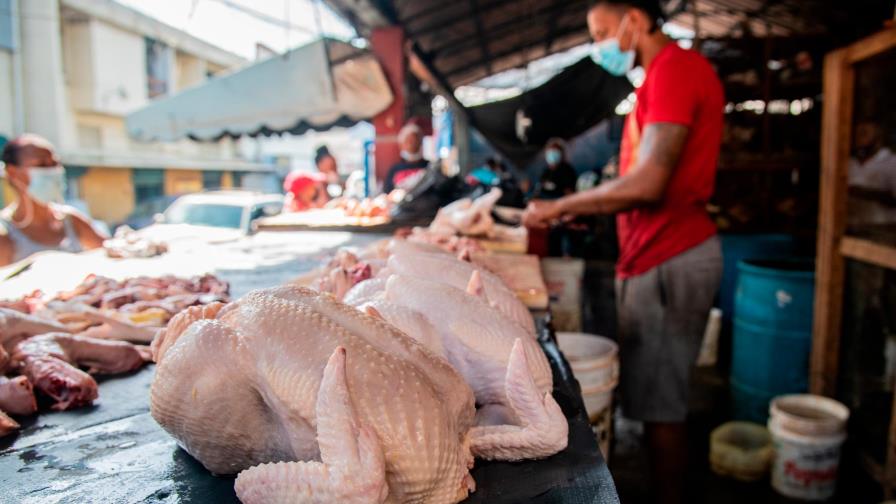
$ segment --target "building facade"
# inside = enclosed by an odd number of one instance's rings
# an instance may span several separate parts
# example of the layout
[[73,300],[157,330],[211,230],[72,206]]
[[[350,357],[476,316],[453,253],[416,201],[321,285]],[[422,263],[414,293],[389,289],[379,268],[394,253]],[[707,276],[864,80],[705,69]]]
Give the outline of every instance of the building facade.
[[[213,142],[140,143],[129,138],[125,128],[125,115],[150,103],[245,65],[246,60],[111,0],[0,0],[0,142],[27,131],[45,136],[57,147],[68,177],[68,200],[85,205],[93,217],[111,223],[120,222],[134,211],[158,198],[206,189],[248,186],[257,189],[272,189],[272,166],[245,160],[234,141],[226,138]],[[0,196],[4,202],[10,201],[11,193],[5,183]]]

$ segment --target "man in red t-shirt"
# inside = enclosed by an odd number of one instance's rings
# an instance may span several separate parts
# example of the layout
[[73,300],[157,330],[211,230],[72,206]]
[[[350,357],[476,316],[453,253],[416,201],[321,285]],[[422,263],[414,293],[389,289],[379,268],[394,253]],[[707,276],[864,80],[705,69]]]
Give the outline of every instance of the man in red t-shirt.
[[543,227],[583,214],[617,214],[620,255],[617,266],[617,303],[621,366],[620,400],[626,416],[643,421],[658,495],[666,502],[680,501],[685,466],[687,399],[691,373],[698,354],[705,324],[720,282],[722,263],[716,228],[704,209],[713,189],[723,125],[724,98],[721,84],[709,62],[696,52],[680,48],[659,29],[664,16],[657,0],[597,0],[588,12],[588,27],[595,42],[593,58],[609,72],[621,76],[637,63],[646,69],[645,81],[637,91],[635,108],[626,120],[620,152],[620,177],[589,190],[552,201],[533,201],[526,210],[523,223],[531,227]]

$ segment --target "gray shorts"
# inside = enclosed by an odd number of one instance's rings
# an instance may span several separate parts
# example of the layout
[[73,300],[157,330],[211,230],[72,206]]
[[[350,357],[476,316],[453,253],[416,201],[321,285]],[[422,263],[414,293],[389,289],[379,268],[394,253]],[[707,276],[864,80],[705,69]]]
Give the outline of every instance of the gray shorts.
[[722,258],[719,239],[715,236],[638,276],[616,280],[616,292],[620,354],[620,397],[623,413],[626,417],[646,422],[683,422],[687,416],[690,379],[699,351],[709,312],[720,284],[722,269]]

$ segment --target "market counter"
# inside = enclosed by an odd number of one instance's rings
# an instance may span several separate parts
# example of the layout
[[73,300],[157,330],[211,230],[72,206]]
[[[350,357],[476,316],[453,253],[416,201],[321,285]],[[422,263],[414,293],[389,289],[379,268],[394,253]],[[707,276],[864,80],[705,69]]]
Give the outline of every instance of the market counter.
[[[236,502],[232,477],[214,477],[163,431],[149,414],[149,391],[155,368],[150,365],[133,374],[99,379],[99,398],[93,406],[64,412],[52,412],[45,408],[33,417],[22,419],[22,431],[0,439],[0,502],[34,503],[137,502],[184,503],[217,503]],[[16,278],[0,283],[6,292],[28,292],[55,273],[59,289],[80,281],[87,272],[115,276],[213,273],[232,283],[232,293],[237,297],[251,289],[277,285],[311,268],[341,245],[363,246],[382,236],[341,233],[292,233],[260,233],[246,241],[206,249],[175,251],[166,256],[145,260],[109,261],[96,253],[45,257]],[[588,421],[577,382],[553,341],[546,314],[536,314],[542,345],[554,371],[554,396],[569,420],[569,447],[546,460],[509,463],[477,460],[472,473],[478,488],[465,502],[494,504],[530,502],[587,504],[619,503],[615,488]]]
[[[147,502],[170,503],[236,503],[232,477],[215,477],[178,445],[149,415],[149,390],[155,366],[149,366],[131,375],[107,379],[100,383],[100,398],[94,406],[65,412],[43,412],[24,422],[21,434],[0,440],[0,488],[4,488],[3,502]],[[569,446],[563,452],[544,460],[512,463],[477,461],[472,473],[478,488],[465,503],[532,503],[609,504],[618,503],[614,483],[599,451],[579,394],[578,385],[554,343],[545,340],[542,344],[553,368],[555,386],[554,395],[569,420]]]

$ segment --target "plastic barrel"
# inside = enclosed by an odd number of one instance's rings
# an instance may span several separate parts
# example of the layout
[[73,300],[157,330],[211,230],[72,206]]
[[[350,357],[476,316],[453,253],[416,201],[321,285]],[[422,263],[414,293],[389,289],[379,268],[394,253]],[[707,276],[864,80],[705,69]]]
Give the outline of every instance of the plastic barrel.
[[720,234],[721,245],[723,254],[723,272],[719,296],[719,306],[723,312],[723,320],[725,333],[730,335],[730,325],[732,321],[733,308],[738,275],[738,263],[743,260],[754,259],[767,259],[793,256],[796,250],[795,240],[792,236],[784,234]]
[[783,394],[805,392],[808,385],[808,363],[811,344],[814,292],[814,266],[811,260],[746,260],[738,263],[738,285],[735,297],[731,379],[731,387],[735,418],[764,423],[768,417],[768,406],[770,398]]

